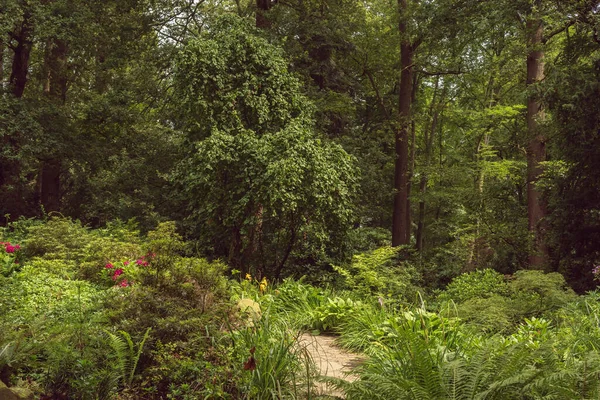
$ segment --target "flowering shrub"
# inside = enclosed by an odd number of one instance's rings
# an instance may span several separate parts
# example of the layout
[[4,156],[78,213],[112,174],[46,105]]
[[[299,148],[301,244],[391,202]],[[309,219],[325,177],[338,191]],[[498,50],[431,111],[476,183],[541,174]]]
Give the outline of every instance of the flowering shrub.
[[5,276],[7,276],[16,271],[20,270],[20,262],[19,257],[21,248],[19,244],[14,244],[14,245],[9,242],[0,242],[0,273]]
[[154,253],[149,253],[138,258],[134,262],[127,260],[116,263],[108,262],[104,265],[104,269],[108,272],[102,272],[103,276],[107,276],[114,282],[116,287],[125,287],[133,285],[134,281],[131,279],[139,275],[139,269],[149,267],[150,261],[157,255]]

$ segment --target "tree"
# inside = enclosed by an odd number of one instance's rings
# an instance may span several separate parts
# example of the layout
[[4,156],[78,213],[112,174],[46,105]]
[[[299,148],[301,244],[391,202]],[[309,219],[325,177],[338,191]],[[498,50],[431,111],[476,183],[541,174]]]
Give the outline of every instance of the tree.
[[536,186],[542,172],[541,163],[546,161],[546,146],[547,136],[543,131],[543,122],[545,115],[543,106],[534,88],[544,79],[544,52],[542,47],[544,40],[544,25],[539,8],[543,5],[541,0],[536,0],[527,16],[526,26],[527,54],[527,85],[529,89],[527,104],[527,121],[528,135],[527,158],[527,187],[528,221],[529,230],[533,233],[533,248],[529,258],[529,265],[533,268],[543,267],[547,263],[548,253],[544,237],[546,224],[544,220],[547,214],[545,202]]
[[[159,64],[164,63],[163,54],[158,49],[157,34],[153,29],[160,19],[143,1],[114,2],[98,1],[78,2],[55,0],[22,2],[12,1],[2,3],[0,42],[7,44],[1,64],[10,66],[11,74],[2,76],[2,88],[7,89],[2,95],[1,103],[0,134],[4,145],[0,157],[0,215],[9,214],[13,217],[39,215],[42,207],[46,212],[59,210],[80,217],[97,221],[105,218],[99,207],[111,195],[113,218],[134,216],[126,212],[115,212],[120,199],[109,187],[103,196],[91,194],[100,174],[109,169],[113,174],[121,168],[106,164],[111,154],[120,153],[125,143],[137,134],[136,145],[142,142],[141,126],[149,132],[156,132],[157,119],[152,115],[153,124],[146,121],[161,95],[157,83],[160,79]],[[156,173],[156,169],[145,169],[145,175]]]
[[587,2],[580,2],[571,15],[576,20],[565,32],[557,44],[559,51],[555,57],[556,62],[549,66],[546,79],[547,88],[543,100],[547,104],[553,123],[549,132],[551,139],[549,149],[551,161],[544,163],[544,172],[540,180],[540,188],[548,199],[548,246],[553,269],[562,273],[573,288],[579,292],[594,289],[595,285],[591,270],[600,262],[600,254],[597,244],[600,239],[600,208],[597,201],[600,196],[600,117],[597,111],[600,106],[600,44],[598,30],[598,14]]
[[204,232],[195,232],[211,243],[211,252],[216,256],[226,256],[231,266],[247,273],[251,268],[259,273],[279,277],[298,242],[317,242],[321,246],[328,242],[328,231],[332,229],[346,230],[352,218],[350,206],[354,190],[356,172],[351,157],[339,147],[313,133],[312,104],[301,94],[299,81],[289,73],[281,51],[260,37],[244,22],[232,16],[226,16],[215,20],[206,31],[184,48],[177,64],[176,87],[181,98],[182,128],[187,134],[192,151],[187,159],[181,162],[174,176],[181,194],[190,206],[191,222]]

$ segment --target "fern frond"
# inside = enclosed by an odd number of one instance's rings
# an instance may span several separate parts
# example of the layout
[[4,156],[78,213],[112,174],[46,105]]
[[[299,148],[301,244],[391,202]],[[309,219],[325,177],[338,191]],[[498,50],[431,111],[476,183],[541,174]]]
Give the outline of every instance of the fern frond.
[[134,375],[136,369],[145,344],[149,336],[151,329],[152,328],[148,328],[145,333],[141,341],[138,345],[138,348],[134,358],[133,359],[130,365],[130,369],[128,381],[128,385],[131,385]]

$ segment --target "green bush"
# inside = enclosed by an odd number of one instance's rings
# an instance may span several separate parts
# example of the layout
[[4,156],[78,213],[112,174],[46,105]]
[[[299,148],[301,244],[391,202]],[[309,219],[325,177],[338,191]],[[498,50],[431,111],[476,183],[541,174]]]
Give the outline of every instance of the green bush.
[[564,279],[560,274],[554,273],[546,274],[542,271],[528,270],[519,271],[509,278],[507,283],[502,275],[491,270],[482,270],[461,275],[452,282],[445,291],[438,296],[438,300],[454,300],[457,304],[455,310],[461,318],[484,332],[488,333],[513,331],[525,318],[540,317],[556,311],[576,298],[575,294],[568,288]]
[[29,228],[27,237],[24,248],[27,257],[42,256],[47,259],[59,259],[74,260],[78,261],[84,259],[84,249],[93,239],[93,234],[78,221],[73,221],[67,218],[53,217],[43,224],[39,225],[34,225]]
[[399,262],[398,257],[399,247],[383,247],[372,251],[354,256],[350,265],[346,266],[337,266],[333,268],[345,279],[345,287],[365,297],[380,296],[401,302],[412,302],[416,299],[418,291],[416,284],[420,278],[416,269],[406,262]]
[[452,300],[457,303],[461,303],[474,298],[481,299],[488,298],[494,295],[506,296],[508,293],[508,287],[504,280],[504,276],[490,269],[483,269],[463,274],[455,278],[438,297],[439,300]]
[[516,313],[509,298],[498,295],[492,295],[491,297],[483,298],[474,297],[456,306],[459,316],[465,321],[473,325],[478,329],[485,333],[493,333],[510,331],[514,324],[516,317]]
[[510,290],[510,296],[513,300],[512,306],[516,309],[519,314],[526,316],[539,316],[544,313],[556,310],[560,307],[576,299],[575,293],[568,286],[563,276],[558,273],[546,273],[536,270],[523,270],[515,273],[509,284]]

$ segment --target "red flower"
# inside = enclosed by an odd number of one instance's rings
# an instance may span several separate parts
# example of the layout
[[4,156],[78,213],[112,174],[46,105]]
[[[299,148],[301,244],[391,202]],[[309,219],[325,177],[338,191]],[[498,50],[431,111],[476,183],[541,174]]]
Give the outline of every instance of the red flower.
[[113,280],[117,280],[118,277],[123,274],[123,269],[119,268],[120,269],[116,269],[113,274],[112,277]]
[[115,267],[113,266],[110,262],[106,264],[105,267],[107,269],[111,269]]
[[126,280],[128,279],[126,279],[122,281],[117,285],[121,287],[126,287],[130,285],[128,281]]
[[124,265],[126,266],[130,264],[130,262],[128,261],[124,261],[123,264]]

